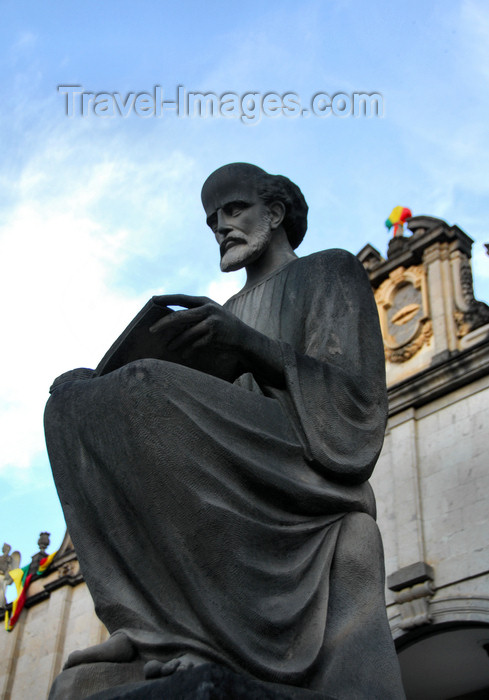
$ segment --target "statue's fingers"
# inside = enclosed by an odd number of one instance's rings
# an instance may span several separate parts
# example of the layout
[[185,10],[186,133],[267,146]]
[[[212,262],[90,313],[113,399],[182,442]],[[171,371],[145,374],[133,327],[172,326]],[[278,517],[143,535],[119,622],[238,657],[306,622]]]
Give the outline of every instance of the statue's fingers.
[[208,315],[208,311],[202,306],[191,308],[167,314],[152,325],[149,329],[150,333],[155,333],[174,328],[178,330],[179,325],[185,328],[200,322]]
[[152,299],[154,303],[160,306],[181,306],[185,308],[190,309],[202,306],[212,301],[206,297],[200,297],[182,294],[171,294],[169,295],[164,295],[154,296]]
[[207,331],[204,331],[200,337],[196,337],[192,340],[191,347],[192,352],[204,350],[209,347],[209,336]]
[[171,324],[170,316],[173,316],[173,314],[167,315],[159,319],[159,320],[149,327],[149,331],[152,333],[157,333],[170,326]]
[[[197,342],[200,341],[206,337],[208,333],[208,329],[203,324],[199,324],[183,330],[175,336],[168,342],[167,347],[170,351],[178,351],[184,349],[192,350]],[[200,344],[206,344],[201,342]]]

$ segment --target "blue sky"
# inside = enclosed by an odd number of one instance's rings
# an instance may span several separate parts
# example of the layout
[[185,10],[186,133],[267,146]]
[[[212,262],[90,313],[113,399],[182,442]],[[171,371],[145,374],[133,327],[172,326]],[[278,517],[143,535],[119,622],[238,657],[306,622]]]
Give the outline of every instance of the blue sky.
[[[73,366],[95,366],[114,339],[153,293],[174,292],[205,294],[223,301],[241,286],[242,274],[221,275],[218,265],[218,250],[201,211],[200,188],[206,176],[215,168],[232,161],[254,162],[270,172],[285,174],[301,186],[310,207],[309,233],[297,253],[303,255],[329,247],[345,247],[356,254],[368,241],[385,254],[389,237],[383,223],[396,204],[457,224],[474,239],[473,262],[477,297],[489,301],[489,259],[484,252],[488,218],[489,9],[483,0],[433,2],[329,1],[249,0],[245,3],[138,0],[24,2],[0,1],[0,99],[0,250],[3,341],[0,351],[2,379],[0,389],[0,537],[24,554],[23,564],[34,551],[40,530],[52,532],[52,552],[62,541],[64,526],[43,442],[42,413],[51,379]],[[171,100],[180,84],[188,91],[221,93],[296,93],[305,106],[314,93],[381,93],[384,106],[383,118],[265,116],[250,125],[237,118],[179,118],[171,111],[160,118],[80,116],[67,117],[58,85],[81,85],[86,92],[119,94],[151,92],[157,84]]]

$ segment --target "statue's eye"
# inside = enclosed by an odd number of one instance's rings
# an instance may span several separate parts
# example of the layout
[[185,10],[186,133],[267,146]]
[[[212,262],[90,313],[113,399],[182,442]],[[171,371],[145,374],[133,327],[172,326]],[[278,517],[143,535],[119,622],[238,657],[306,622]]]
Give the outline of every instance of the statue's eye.
[[248,206],[245,202],[237,201],[236,202],[232,202],[226,205],[224,208],[225,213],[230,216],[237,216]]

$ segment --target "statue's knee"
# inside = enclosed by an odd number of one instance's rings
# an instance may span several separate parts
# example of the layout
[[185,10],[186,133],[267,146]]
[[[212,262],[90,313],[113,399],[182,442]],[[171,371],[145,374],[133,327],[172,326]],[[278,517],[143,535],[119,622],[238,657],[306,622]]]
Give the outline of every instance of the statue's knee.
[[150,358],[148,359],[142,359],[129,363],[118,370],[121,382],[125,388],[129,390],[134,389],[139,390],[143,385],[150,387],[156,384],[168,383],[171,379],[171,373],[172,365],[169,363]]
[[149,415],[155,412],[161,417],[166,415],[167,410],[166,406],[172,403],[172,397],[182,394],[182,384],[179,380],[178,373],[178,365],[171,363],[154,359],[142,359],[130,363],[119,370],[118,387],[116,393],[122,411],[126,414],[134,417],[143,414]]
[[376,521],[369,514],[361,512],[350,512],[343,517],[342,524],[342,530],[358,537],[367,537],[375,539],[379,537],[379,530]]
[[139,359],[122,366],[118,371],[123,379],[128,382],[132,380],[141,381],[151,377],[160,363],[156,360],[147,358],[149,359]]
[[379,529],[374,519],[369,514],[355,512],[346,514],[342,521],[336,556],[338,564],[347,569],[363,575],[369,578],[373,576],[383,575],[383,549]]
[[63,386],[59,385],[51,394],[46,404],[44,412],[44,421],[45,431],[50,431],[51,429],[58,430],[60,426],[66,422],[67,408],[71,403],[70,387],[66,384]]

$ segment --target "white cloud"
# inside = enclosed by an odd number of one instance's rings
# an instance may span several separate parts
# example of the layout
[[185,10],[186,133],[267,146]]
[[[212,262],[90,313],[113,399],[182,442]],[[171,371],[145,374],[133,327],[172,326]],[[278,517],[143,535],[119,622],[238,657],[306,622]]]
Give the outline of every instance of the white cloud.
[[[1,454],[2,466],[27,467],[35,454],[43,449],[42,412],[49,385],[54,376],[74,365],[94,360],[113,335],[116,327],[123,327],[121,320],[134,306],[133,300],[111,292],[107,285],[107,270],[120,259],[120,242],[124,237],[123,231],[107,242],[98,239],[98,225],[88,218],[78,218],[71,213],[47,212],[45,208],[24,204],[17,209],[7,230],[3,227],[0,236],[0,256],[2,268],[0,279],[0,293],[3,300],[2,323],[5,335],[0,351],[0,365],[2,369],[2,400],[0,406]],[[71,239],[65,235],[69,229],[79,244],[75,250],[71,246]]]
[[230,274],[223,276],[210,282],[205,292],[205,295],[221,304],[222,304],[241,289],[245,280],[245,276],[243,272]]
[[20,32],[14,40],[11,51],[11,55],[15,57],[21,57],[26,53],[30,53],[34,47],[38,44],[38,36],[31,31],[24,31],[26,30]]
[[[24,470],[25,477],[33,461],[44,449],[42,414],[51,381],[62,372],[77,366],[95,366],[105,351],[155,290],[141,284],[129,291],[113,283],[120,268],[134,258],[151,255],[150,241],[158,240],[160,250],[167,244],[161,236],[161,227],[174,228],[175,210],[171,202],[181,202],[181,180],[188,177],[191,160],[172,153],[168,163],[146,163],[144,169],[115,143],[110,151],[111,158],[99,158],[84,138],[46,143],[31,155],[14,188],[15,204],[4,207],[0,235],[0,292],[3,302],[1,315],[3,342],[0,347],[1,386],[0,407],[0,470]],[[129,208],[136,200],[139,208],[128,226],[120,215],[120,208]],[[172,272],[168,269],[164,285],[171,284]],[[153,195],[159,187],[165,193],[158,198]],[[113,199],[120,199],[120,207],[114,205]],[[146,206],[150,195],[152,206]],[[73,168],[73,157],[78,165]],[[160,292],[171,290],[161,287]]]

